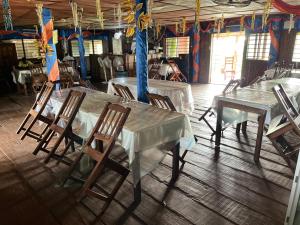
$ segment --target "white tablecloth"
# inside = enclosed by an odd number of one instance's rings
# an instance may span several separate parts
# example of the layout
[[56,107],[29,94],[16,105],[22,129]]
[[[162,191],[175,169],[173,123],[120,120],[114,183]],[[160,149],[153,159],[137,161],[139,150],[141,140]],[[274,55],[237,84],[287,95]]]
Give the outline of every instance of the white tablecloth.
[[[278,84],[282,84],[287,93],[293,102],[297,107],[300,103],[300,80],[296,78],[281,78],[283,79],[269,80],[260,82],[260,83],[245,87],[224,95],[219,95],[214,97],[213,106],[215,109],[219,100],[236,103],[244,106],[248,106],[260,109],[266,110],[267,112],[265,123],[270,124],[271,120],[277,116],[282,114],[283,110],[281,109],[275,96],[272,91],[273,87]],[[239,110],[225,108],[223,114],[223,121],[226,123],[239,123],[248,120],[248,113],[243,112]]]
[[[160,80],[149,79],[149,92],[152,93],[158,94],[169,97],[176,108],[177,111],[187,114],[192,114],[194,107],[194,101],[191,89],[191,85],[186,83]],[[136,78],[129,77],[131,78],[116,78],[109,81],[107,93],[110,94],[114,94],[115,92],[114,87],[113,89],[112,83],[121,84],[127,86],[131,91],[137,99],[137,91]]]
[[[14,69],[12,72],[13,78],[13,82],[17,84],[17,82],[23,85],[26,83],[26,77],[30,77],[31,75],[30,70],[24,70]],[[74,73],[74,71],[72,67],[67,67],[68,71],[72,73]],[[47,74],[47,68],[45,67],[43,67],[43,73]]]
[[[141,177],[148,173],[157,167],[166,154],[167,149],[165,144],[171,142],[178,142],[180,139],[180,144],[183,149],[191,149],[195,143],[191,125],[188,116],[183,114],[161,109],[139,102],[132,101],[130,102],[121,102],[121,104],[131,108],[131,112],[118,141],[125,150],[129,157],[129,165],[133,172],[135,185],[139,181]],[[71,88],[88,93],[87,94],[76,117],[76,123],[73,127],[79,127],[78,135],[85,139],[88,137],[98,118],[103,109],[106,102],[119,103],[123,100],[120,97],[93,90],[80,87]],[[49,113],[57,114],[61,106],[63,101],[66,97],[69,90],[68,88],[58,92],[54,92],[50,99],[49,103],[46,109]]]

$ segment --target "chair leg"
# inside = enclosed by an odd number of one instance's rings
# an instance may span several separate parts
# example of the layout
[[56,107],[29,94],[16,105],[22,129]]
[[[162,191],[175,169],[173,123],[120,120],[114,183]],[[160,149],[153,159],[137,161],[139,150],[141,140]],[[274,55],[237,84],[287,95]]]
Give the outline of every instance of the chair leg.
[[62,134],[60,134],[55,144],[54,145],[51,149],[49,153],[45,159],[44,162],[45,163],[47,164],[55,153],[57,149],[62,141],[65,135],[64,134],[63,132]]
[[27,134],[31,129],[34,125],[37,120],[37,117],[34,117],[30,124],[25,131],[21,137],[21,140],[25,140],[23,139],[25,138]]
[[48,131],[43,138],[38,144],[34,151],[33,152],[34,155],[38,155],[36,154],[42,149],[44,144],[46,144],[47,146],[47,144],[51,139],[54,134],[54,131],[50,130],[48,130]]
[[17,134],[19,134],[24,127],[27,122],[31,116],[31,115],[32,114],[28,113],[20,126],[17,131]]
[[78,203],[79,202],[85,197],[87,192],[91,187],[94,183],[100,173],[103,168],[103,163],[100,161],[99,163],[98,161],[96,165],[90,174],[88,178],[85,182],[79,195],[77,199]]
[[76,167],[80,161],[81,159],[84,155],[84,154],[82,151],[76,158],[72,164],[68,172],[66,177],[63,182],[63,185],[65,185],[65,184],[70,177],[72,177],[72,174],[76,168]]
[[240,134],[241,127],[241,123],[238,123],[236,126],[236,135],[239,136]]
[[247,132],[247,121],[244,121],[242,124],[242,133],[245,135]]

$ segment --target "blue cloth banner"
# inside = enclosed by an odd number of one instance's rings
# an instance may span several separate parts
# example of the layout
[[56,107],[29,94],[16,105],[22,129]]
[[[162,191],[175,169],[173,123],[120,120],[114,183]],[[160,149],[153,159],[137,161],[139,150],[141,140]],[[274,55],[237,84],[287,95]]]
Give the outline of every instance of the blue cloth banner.
[[[137,91],[138,101],[140,101],[148,103],[148,99],[146,95],[146,92],[148,92],[148,59],[147,61],[148,53],[148,31],[146,30],[140,31],[137,27],[136,30],[136,61]],[[138,18],[141,12],[147,13],[147,0],[136,0],[136,4],[143,3],[143,7],[140,11],[136,13],[136,21],[138,21]]]
[[78,44],[79,48],[80,62],[81,75],[83,80],[86,80],[87,78],[87,67],[85,59],[85,55],[84,40],[81,32],[79,35],[78,33]]
[[56,47],[54,43],[53,45],[53,22],[51,13],[51,9],[43,8],[42,13],[43,24],[42,31],[42,36],[43,42],[48,44],[52,50],[46,52],[46,61],[48,78],[50,81],[54,81],[59,80],[59,72],[58,65]]

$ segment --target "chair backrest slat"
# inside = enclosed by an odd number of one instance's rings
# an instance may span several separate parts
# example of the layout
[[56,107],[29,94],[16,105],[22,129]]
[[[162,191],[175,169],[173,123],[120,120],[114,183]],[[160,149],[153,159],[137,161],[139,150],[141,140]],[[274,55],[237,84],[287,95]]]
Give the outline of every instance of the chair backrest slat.
[[117,104],[107,103],[100,116],[92,132],[87,141],[86,146],[90,149],[96,150],[92,145],[93,142],[96,141],[96,143],[102,143],[104,142],[108,144],[105,147],[102,152],[108,156],[113,147],[115,142],[119,135],[128,117],[131,110],[130,108],[126,108],[122,106]]
[[146,94],[149,100],[152,105],[157,107],[160,108],[169,110],[174,111],[176,111],[176,109],[174,105],[168,96],[164,96],[157,94],[152,93],[148,93]]
[[223,94],[226,94],[231,92],[235,90],[240,86],[241,82],[240,80],[230,80],[226,86],[223,91]]
[[72,122],[75,117],[84,98],[86,94],[85,92],[81,92],[72,90],[71,89],[66,99],[61,107],[59,112],[56,117],[54,121],[55,124],[58,124],[61,119],[68,125]]
[[112,83],[113,86],[118,95],[127,100],[135,100],[135,99],[129,88],[126,86],[122,86],[124,85]]

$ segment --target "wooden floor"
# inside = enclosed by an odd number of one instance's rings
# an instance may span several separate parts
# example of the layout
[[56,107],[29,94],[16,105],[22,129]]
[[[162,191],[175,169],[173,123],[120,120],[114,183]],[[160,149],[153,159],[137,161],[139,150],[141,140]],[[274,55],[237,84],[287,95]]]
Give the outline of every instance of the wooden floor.
[[[241,136],[238,141],[234,128],[228,128],[224,133],[219,161],[214,160],[214,145],[210,140],[210,131],[206,125],[197,121],[199,117],[211,103],[212,96],[222,90],[222,86],[212,85],[198,85],[192,87],[195,100],[195,110],[191,120],[194,131],[198,138],[198,143],[186,157],[187,162],[176,184],[167,195],[163,205],[162,199],[167,189],[171,174],[171,156],[167,155],[165,159],[157,169],[142,179],[142,202],[125,223],[134,225],[139,224],[167,225],[188,224],[211,225],[282,225],[285,217],[292,180],[292,174],[284,161],[277,153],[268,140],[264,136],[261,155],[260,165],[253,164],[253,156],[257,125],[253,122],[249,122],[248,131],[248,137]],[[63,188],[59,186],[59,181],[66,167],[62,165],[57,167],[54,162],[46,166],[41,162],[41,154],[37,158],[31,154],[37,143],[29,139],[21,142],[15,132],[33,100],[33,97],[25,97],[18,94],[0,98],[0,225],[69,225],[88,224],[94,220],[94,215],[84,206],[76,202],[76,193],[79,187]],[[117,219],[121,216],[132,201],[132,182],[129,176],[106,213],[96,224],[115,224]],[[102,203],[91,199],[87,199],[86,204],[97,212]],[[103,178],[103,182],[110,183],[113,179],[108,175]],[[216,120],[211,117],[212,123]]]

